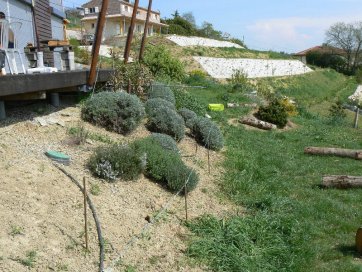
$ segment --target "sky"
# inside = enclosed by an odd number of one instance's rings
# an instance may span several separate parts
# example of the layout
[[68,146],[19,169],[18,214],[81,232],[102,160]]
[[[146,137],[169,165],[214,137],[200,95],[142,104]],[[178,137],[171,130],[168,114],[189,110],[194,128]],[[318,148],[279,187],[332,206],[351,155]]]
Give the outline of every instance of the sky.
[[[196,23],[200,25],[205,21],[212,23],[215,29],[229,33],[234,37],[244,40],[247,46],[252,49],[282,51],[290,53],[298,52],[311,47],[322,44],[325,40],[325,33],[328,28],[335,23],[340,22],[352,23],[358,21],[362,21],[362,0],[247,0],[153,0],[153,9],[161,11],[161,18],[169,17],[177,10],[181,14],[191,11],[196,19]],[[80,0],[62,0],[65,6],[71,6],[81,5],[88,1]],[[140,6],[147,7],[149,0],[140,0]]]

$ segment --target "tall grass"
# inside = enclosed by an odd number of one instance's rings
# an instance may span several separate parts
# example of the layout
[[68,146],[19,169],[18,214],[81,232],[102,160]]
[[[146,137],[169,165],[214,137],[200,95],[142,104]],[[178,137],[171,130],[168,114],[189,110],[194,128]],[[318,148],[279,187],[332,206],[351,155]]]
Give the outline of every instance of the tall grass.
[[[244,110],[233,110],[223,113],[212,114],[214,118],[221,121],[226,141],[226,158],[224,163],[225,173],[221,188],[225,195],[238,205],[245,207],[247,212],[244,216],[236,216],[223,219],[206,216],[192,222],[188,225],[195,235],[189,247],[188,254],[206,264],[214,271],[361,271],[362,262],[355,259],[356,253],[353,248],[355,231],[361,224],[362,193],[358,190],[341,191],[337,190],[324,190],[318,187],[324,174],[338,174],[361,175],[361,166],[359,161],[344,158],[311,156],[303,154],[304,146],[332,146],[358,149],[362,148],[362,139],[361,130],[352,129],[352,115],[345,123],[331,124],[323,114],[313,112],[307,107],[304,112],[292,120],[299,126],[294,130],[276,132],[262,132],[254,130],[247,130],[242,126],[227,125],[226,119],[244,114]],[[320,71],[304,76],[286,79],[279,79],[269,83],[279,87],[280,92],[292,95],[303,104],[316,107],[320,103],[330,104],[338,97],[343,99],[353,92],[354,84],[351,80],[331,71]],[[217,98],[217,94],[205,92],[204,100],[213,100]]]

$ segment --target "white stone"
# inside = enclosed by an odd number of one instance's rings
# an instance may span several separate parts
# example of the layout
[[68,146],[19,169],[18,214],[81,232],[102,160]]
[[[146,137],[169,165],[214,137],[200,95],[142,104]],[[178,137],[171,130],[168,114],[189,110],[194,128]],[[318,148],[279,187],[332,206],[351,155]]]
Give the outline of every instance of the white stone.
[[214,47],[226,47],[243,48],[245,48],[235,43],[230,42],[226,41],[221,41],[213,39],[197,37],[188,37],[175,35],[167,36],[167,40],[168,39],[180,46],[184,47],[191,46]]
[[239,70],[246,74],[248,78],[272,77],[277,76],[289,76],[303,74],[308,73],[313,71],[307,66],[299,60],[280,60],[258,59],[247,59],[243,58],[231,59],[223,58],[201,57],[194,57],[195,60],[198,61],[203,68],[211,77],[219,79],[230,79],[235,72]]

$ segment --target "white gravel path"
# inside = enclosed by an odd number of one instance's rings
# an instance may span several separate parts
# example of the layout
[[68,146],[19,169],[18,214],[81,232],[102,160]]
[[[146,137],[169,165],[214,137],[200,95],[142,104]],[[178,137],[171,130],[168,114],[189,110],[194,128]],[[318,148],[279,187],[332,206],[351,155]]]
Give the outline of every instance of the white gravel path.
[[192,46],[214,47],[228,47],[243,48],[243,47],[237,44],[231,42],[225,41],[221,41],[207,38],[195,37],[190,37],[174,35],[172,35],[167,37],[167,38],[178,45],[183,47]]
[[250,78],[270,77],[279,76],[289,76],[303,74],[313,71],[303,63],[297,60],[276,60],[254,59],[241,59],[243,58],[235,59],[218,58],[204,57],[194,57],[195,60],[198,61],[203,68],[211,77],[219,79],[227,79],[231,78],[233,73],[237,70],[241,70]]
[[362,100],[362,85],[359,85],[356,90],[354,94],[350,96],[349,95],[349,99],[360,104],[360,103]]

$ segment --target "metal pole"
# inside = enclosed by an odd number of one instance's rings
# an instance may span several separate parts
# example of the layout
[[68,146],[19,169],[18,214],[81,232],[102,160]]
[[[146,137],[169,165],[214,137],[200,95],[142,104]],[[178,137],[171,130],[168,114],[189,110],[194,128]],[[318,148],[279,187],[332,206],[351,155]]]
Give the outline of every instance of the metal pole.
[[98,19],[95,39],[92,50],[92,56],[91,67],[89,77],[87,82],[87,86],[92,87],[95,82],[96,75],[96,71],[99,53],[100,45],[101,45],[102,37],[106,16],[109,0],[103,0],[102,2],[102,6],[101,11],[99,14]]
[[146,41],[148,32],[148,27],[151,13],[152,5],[152,0],[149,0],[148,10],[147,13],[145,25],[144,32],[144,34],[142,38],[141,46],[139,56],[139,61],[141,62],[143,60],[143,56],[145,48]]
[[133,37],[133,35],[135,24],[137,13],[139,2],[139,0],[135,0],[131,22],[128,33],[127,38],[127,40],[124,55],[124,63],[127,64],[128,62],[131,48],[131,44]]
[[88,252],[89,249],[88,244],[88,236],[87,219],[87,198],[86,183],[86,179],[87,178],[83,177],[83,186],[84,204],[84,210],[85,228],[85,237],[86,251]]

